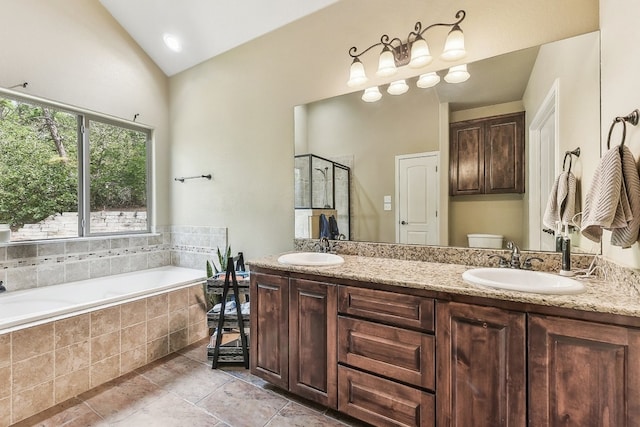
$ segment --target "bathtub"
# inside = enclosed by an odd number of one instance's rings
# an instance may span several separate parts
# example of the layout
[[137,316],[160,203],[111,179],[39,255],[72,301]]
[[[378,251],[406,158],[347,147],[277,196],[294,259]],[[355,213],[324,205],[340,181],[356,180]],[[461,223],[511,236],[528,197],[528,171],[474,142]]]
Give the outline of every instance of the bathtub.
[[0,427],[11,425],[190,345],[206,340],[209,335],[203,289],[204,270],[175,267],[162,267],[146,270],[20,291],[10,291],[0,295]]
[[201,270],[170,266],[156,268],[44,287],[24,290],[7,292],[0,294],[0,334],[25,327],[33,326],[46,321],[58,320],[99,308],[104,308],[117,304],[189,286],[205,280],[205,271]]

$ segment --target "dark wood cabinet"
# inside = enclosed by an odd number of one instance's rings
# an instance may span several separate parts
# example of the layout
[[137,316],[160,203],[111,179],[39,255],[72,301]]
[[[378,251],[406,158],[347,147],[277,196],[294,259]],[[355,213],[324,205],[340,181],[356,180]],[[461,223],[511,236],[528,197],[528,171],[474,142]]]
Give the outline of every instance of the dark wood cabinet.
[[526,341],[525,314],[495,308],[456,303],[437,302],[437,317],[437,414],[438,426],[511,427],[526,426]]
[[252,272],[251,279],[250,299],[251,303],[250,330],[250,368],[252,373],[281,388],[288,389],[289,381],[289,316],[288,304],[289,298],[289,287],[288,278],[275,275]]
[[311,400],[332,408],[337,408],[337,362],[336,339],[337,307],[337,295],[336,286],[313,281],[298,279],[290,279],[289,310],[289,391]]
[[524,193],[525,170],[524,163],[525,154],[524,149],[524,112],[454,123],[450,123],[450,195],[464,195],[510,193]]
[[312,280],[314,276],[287,274],[279,275],[271,270],[256,269],[251,275],[251,327],[250,366],[253,374],[295,394],[377,426],[502,427],[593,426],[640,427],[640,330],[621,318],[551,307],[553,318],[546,307],[513,303],[497,307],[487,306],[493,300],[472,298],[441,292],[436,294],[401,288],[372,289],[371,284],[348,280]]
[[251,373],[275,385],[308,399],[332,408],[337,408],[337,352],[336,348],[337,298],[336,286],[320,282],[260,273],[251,273],[251,330],[250,363]]
[[531,426],[566,426],[595,427],[606,426],[627,427],[640,425],[640,331],[623,327],[531,314],[529,322],[530,355],[529,362],[529,417]]

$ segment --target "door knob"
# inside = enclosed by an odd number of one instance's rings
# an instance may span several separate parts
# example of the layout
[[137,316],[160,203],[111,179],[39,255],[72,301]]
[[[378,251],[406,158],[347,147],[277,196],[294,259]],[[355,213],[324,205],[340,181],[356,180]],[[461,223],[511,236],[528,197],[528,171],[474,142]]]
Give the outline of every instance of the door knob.
[[403,220],[402,222],[401,220],[401,225],[407,225],[408,223],[407,222]]

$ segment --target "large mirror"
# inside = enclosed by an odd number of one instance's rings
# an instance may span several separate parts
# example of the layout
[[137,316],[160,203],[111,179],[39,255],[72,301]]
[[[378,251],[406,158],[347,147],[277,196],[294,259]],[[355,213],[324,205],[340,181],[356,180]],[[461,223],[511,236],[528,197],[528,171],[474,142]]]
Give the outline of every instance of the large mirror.
[[[420,153],[434,155],[438,166],[437,179],[437,245],[468,247],[468,234],[495,234],[518,243],[524,250],[554,250],[553,237],[542,231],[545,227],[541,220],[554,180],[562,171],[566,152],[580,147],[580,157],[569,156],[563,167],[570,166],[578,181],[576,213],[580,210],[600,155],[600,77],[599,32],[594,32],[468,64],[470,78],[463,83],[451,84],[444,81],[429,89],[416,88],[415,79],[409,81],[409,92],[397,96],[387,95],[386,86],[379,87],[384,96],[376,103],[367,103],[361,100],[362,91],[318,101],[295,108],[296,138],[295,155],[313,154],[350,167],[350,223],[348,239],[403,244],[399,231],[398,200],[399,160]],[[525,193],[449,196],[449,123],[511,113],[525,111]],[[574,251],[599,254],[600,246],[582,238],[576,228],[571,237]]]

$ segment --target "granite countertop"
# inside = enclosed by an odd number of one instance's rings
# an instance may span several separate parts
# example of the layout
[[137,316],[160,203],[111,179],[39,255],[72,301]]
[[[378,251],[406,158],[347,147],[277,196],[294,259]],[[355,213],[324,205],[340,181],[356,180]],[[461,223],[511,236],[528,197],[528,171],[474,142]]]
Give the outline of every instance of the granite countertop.
[[253,267],[259,267],[277,270],[309,274],[341,279],[347,279],[410,288],[497,299],[524,303],[567,308],[587,311],[640,317],[640,293],[633,287],[616,282],[593,279],[580,279],[586,287],[586,292],[575,295],[551,295],[509,291],[481,287],[469,284],[462,280],[462,273],[473,266],[361,256],[341,255],[345,261],[342,265],[334,266],[310,267],[280,264],[277,260],[278,256],[271,256],[253,260],[249,264]]

